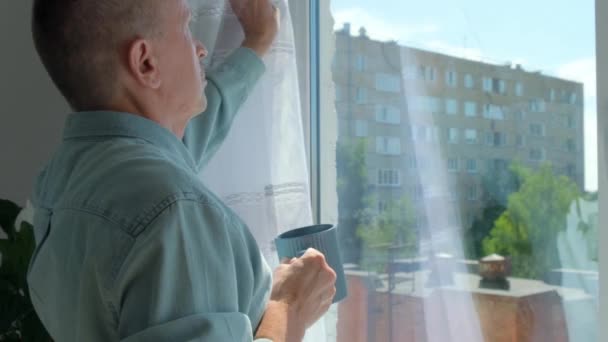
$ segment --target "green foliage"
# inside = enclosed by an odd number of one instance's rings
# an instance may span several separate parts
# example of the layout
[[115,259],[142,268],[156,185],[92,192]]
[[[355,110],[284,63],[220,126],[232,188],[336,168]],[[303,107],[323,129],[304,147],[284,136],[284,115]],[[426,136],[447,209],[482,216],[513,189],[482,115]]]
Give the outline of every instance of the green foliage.
[[52,341],[46,331],[35,312],[31,301],[26,279],[29,262],[35,247],[35,241],[33,227],[24,221],[18,231],[15,226],[15,221],[22,208],[9,201],[0,200],[0,225],[8,238],[0,241],[0,252],[2,261],[0,265],[0,307],[0,341]]
[[566,219],[571,203],[580,195],[578,188],[574,182],[567,177],[555,175],[550,164],[544,164],[536,171],[517,165],[512,166],[512,170],[522,182],[519,190],[508,197],[507,210],[499,217],[489,235],[483,242],[483,250],[485,254],[496,253],[512,257],[514,275],[521,277],[539,279],[543,277],[551,268],[558,267],[557,247],[556,243],[558,233],[564,231],[567,225]]
[[417,238],[414,226],[415,222],[415,215],[409,199],[405,197],[397,201],[390,201],[387,205],[386,210],[378,214],[372,213],[364,218],[357,230],[357,236],[362,240],[365,256],[362,264],[364,268],[379,270],[385,265],[388,260],[389,248],[395,249],[395,257],[413,257],[417,251]]
[[507,208],[508,197],[519,189],[522,181],[518,175],[514,170],[516,168],[507,168],[501,167],[500,164],[496,167],[492,167],[482,176],[483,196],[483,202],[487,204],[483,210],[481,217],[476,217],[471,226],[467,231],[465,236],[467,257],[473,259],[479,259],[486,256],[483,249],[483,241],[490,233],[497,219],[504,213]]
[[367,207],[368,209],[369,195],[368,177],[367,173],[366,160],[367,140],[355,140],[350,141],[339,142],[336,149],[338,204],[339,216],[338,230],[343,262],[359,263],[360,259],[361,241],[357,236],[356,231]]

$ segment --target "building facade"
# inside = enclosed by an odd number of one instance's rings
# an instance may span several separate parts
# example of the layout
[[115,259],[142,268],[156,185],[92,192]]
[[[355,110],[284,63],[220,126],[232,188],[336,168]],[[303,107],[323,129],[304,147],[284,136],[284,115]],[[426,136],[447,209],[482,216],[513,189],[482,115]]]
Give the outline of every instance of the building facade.
[[[332,69],[336,92],[336,108],[338,120],[338,142],[367,139],[366,161],[370,186],[377,197],[378,211],[383,210],[387,202],[407,196],[416,207],[419,231],[458,227],[467,229],[484,206],[484,178],[492,177],[515,162],[534,168],[545,162],[551,163],[555,173],[566,175],[584,189],[583,84],[525,70],[519,65],[485,63],[370,39],[363,28],[356,34],[351,34],[350,25],[335,32],[336,48]],[[433,213],[446,210],[450,211],[438,220]]]

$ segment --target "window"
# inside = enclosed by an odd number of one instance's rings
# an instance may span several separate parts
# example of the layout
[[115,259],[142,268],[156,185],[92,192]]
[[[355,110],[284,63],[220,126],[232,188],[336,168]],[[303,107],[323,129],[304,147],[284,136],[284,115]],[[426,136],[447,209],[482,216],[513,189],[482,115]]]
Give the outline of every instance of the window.
[[568,115],[566,121],[566,127],[572,129],[572,128],[576,128],[576,122],[575,118],[572,115]]
[[540,99],[536,99],[529,102],[529,110],[532,112],[545,112],[546,110],[546,104],[544,100]]
[[398,75],[394,75],[383,73],[376,73],[376,80],[375,85],[377,90],[380,91],[398,93],[401,91],[400,77]]
[[453,172],[457,172],[459,171],[459,167],[458,158],[449,158],[448,161],[448,171]]
[[476,102],[467,101],[466,103],[465,101],[465,116],[470,117],[475,117],[477,114],[477,106]]
[[[565,25],[551,25],[523,0],[500,7],[500,15],[488,16],[498,10],[489,3],[465,4],[468,20],[450,20],[460,10],[449,2],[419,2],[413,8],[408,2],[383,0],[373,2],[336,0],[323,2],[320,11],[327,25],[321,36],[317,58],[328,60],[318,73],[319,99],[318,133],[319,158],[320,180],[312,189],[320,193],[319,222],[337,222],[345,234],[340,237],[353,286],[362,290],[349,298],[350,310],[332,308],[327,320],[328,342],[354,341],[360,338],[381,342],[399,342],[499,340],[505,336],[490,335],[505,331],[504,320],[485,320],[486,311],[511,312],[505,303],[513,300],[513,294],[529,293],[536,306],[524,313],[527,319],[509,321],[512,342],[519,342],[526,335],[540,340],[570,342],[608,340],[599,336],[598,255],[586,246],[597,239],[597,229],[584,233],[576,228],[580,221],[600,212],[596,199],[597,145],[593,136],[596,131],[595,63],[601,71],[606,61],[595,57],[595,42],[608,45],[608,26],[605,19],[595,21],[592,3],[539,1],[537,8],[551,8],[552,19]],[[512,254],[512,271],[508,288],[483,290],[486,285],[474,267],[458,267],[451,284],[432,283],[433,254],[447,251],[457,256],[459,265],[472,265],[489,254]],[[344,62],[329,75],[332,55],[348,56],[367,55],[367,71],[346,70]],[[364,153],[352,154],[364,167],[345,158],[333,160],[337,144],[346,145],[350,141],[370,143]],[[419,298],[420,290],[432,297],[441,296],[445,288],[459,291],[472,305],[446,295],[437,307]],[[368,120],[368,139],[355,139],[339,128],[352,127],[356,119]],[[346,91],[350,85],[350,98],[335,104],[326,90],[332,81]],[[380,74],[400,75],[400,92],[384,90]],[[435,329],[456,312],[462,317],[451,331]],[[356,106],[356,87],[367,88],[366,106]],[[357,28],[349,37],[338,28],[348,20]],[[400,154],[389,154],[389,138],[397,138]],[[407,34],[425,24],[437,27],[420,34]],[[391,211],[401,199],[409,203],[408,209]],[[391,110],[399,111],[399,125],[391,124]],[[356,33],[362,25],[369,31],[365,40]],[[388,267],[391,250],[399,267]],[[356,177],[358,172],[366,173],[367,184]],[[373,249],[380,246],[414,246],[391,249]],[[364,198],[366,202],[358,207],[353,198]],[[575,198],[559,196],[565,188]],[[594,34],[595,23],[607,29]],[[605,103],[605,94],[599,90],[596,95]],[[576,209],[577,198],[581,205],[580,219]],[[492,291],[491,301],[481,294]],[[597,15],[603,18],[608,16],[608,10]],[[361,188],[364,196],[352,195]],[[425,258],[423,263],[407,260]],[[361,232],[372,232],[363,238]]]
[[355,66],[356,70],[361,72],[366,70],[367,62],[367,60],[365,56],[361,55],[357,55],[355,58]]
[[478,200],[478,189],[476,185],[470,185],[467,190],[467,199],[470,201],[474,201]]
[[566,142],[566,150],[571,153],[576,152],[576,144],[573,139],[568,139]]
[[399,186],[401,185],[400,178],[400,171],[397,169],[380,169],[379,168],[378,173],[377,185],[382,186]]
[[492,90],[492,79],[488,77],[483,77],[483,90],[487,92],[491,92]]
[[499,147],[504,146],[508,143],[507,142],[506,134],[502,132],[493,132],[493,146],[495,147]]
[[367,121],[363,120],[356,120],[355,123],[355,135],[358,137],[367,137],[368,135],[368,125]]
[[477,165],[477,160],[475,159],[467,159],[466,162],[466,171],[469,173],[476,173],[478,172]]
[[446,85],[450,87],[457,87],[457,82],[458,84],[457,77],[457,72],[456,72],[452,70],[448,70],[447,72],[446,70]]
[[391,124],[400,124],[401,118],[401,113],[398,107],[387,105],[383,105],[379,104],[381,105],[376,105],[376,121],[380,123]]
[[456,144],[459,142],[459,129],[457,128],[449,128],[448,131],[448,139],[449,143]]
[[523,96],[523,84],[520,82],[516,82],[515,87],[515,92],[516,96],[520,96],[519,97]]
[[409,110],[413,112],[422,112],[441,113],[441,101],[439,98],[430,96],[413,96],[408,105]]
[[516,146],[521,148],[525,146],[525,140],[524,135],[520,134],[517,134],[516,137]]
[[458,114],[458,101],[454,99],[446,99],[446,113],[449,115],[454,115]]
[[474,88],[474,80],[472,75],[467,73],[466,75],[465,73],[464,80],[465,86],[467,89],[471,89]]
[[504,116],[503,109],[499,106],[490,104],[486,104],[484,107],[484,118],[498,120],[504,120]]
[[465,142],[468,144],[474,144],[478,142],[477,137],[477,131],[474,129],[466,129],[465,132]]
[[531,148],[529,154],[529,159],[533,161],[543,161],[544,159],[544,149],[540,148]]
[[419,65],[419,79],[427,81],[435,81],[436,75],[436,71],[434,67],[421,65],[420,67]]
[[532,123],[534,124],[530,124],[530,133],[532,136],[543,137],[545,133],[544,125],[536,123]]
[[367,91],[365,88],[357,87],[356,90],[356,103],[359,104],[366,104],[367,102]]
[[376,138],[376,151],[378,154],[389,155],[399,155],[401,152],[401,141],[399,137],[394,137],[380,136]]

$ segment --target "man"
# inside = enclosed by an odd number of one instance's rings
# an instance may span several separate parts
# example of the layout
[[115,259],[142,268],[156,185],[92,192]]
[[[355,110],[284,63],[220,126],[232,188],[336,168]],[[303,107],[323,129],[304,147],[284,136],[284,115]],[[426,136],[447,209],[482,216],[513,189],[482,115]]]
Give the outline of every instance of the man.
[[274,272],[274,281],[251,234],[241,220],[201,184],[196,175],[222,143],[237,110],[264,69],[260,57],[267,52],[277,32],[278,13],[268,0],[230,0],[245,33],[245,40],[220,69],[208,73],[206,82],[200,63],[207,53],[202,44],[193,38],[188,27],[192,16],[186,0],[34,0],[32,29],[36,48],[51,78],[75,111],[67,120],[61,145],[38,179],[35,194],[35,226],[37,246],[30,265],[28,280],[33,303],[44,325],[56,341],[250,341],[255,338],[282,341],[300,341],[306,329],[327,311],[335,292],[335,274],[318,251],[308,250],[303,257],[283,262]]

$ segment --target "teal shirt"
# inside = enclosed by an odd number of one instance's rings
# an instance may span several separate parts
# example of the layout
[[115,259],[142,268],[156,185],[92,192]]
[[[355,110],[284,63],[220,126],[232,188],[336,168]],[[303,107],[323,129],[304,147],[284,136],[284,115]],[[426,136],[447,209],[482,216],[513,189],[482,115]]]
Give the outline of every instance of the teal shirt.
[[33,200],[35,208],[34,224],[37,246],[30,265],[28,281],[34,306],[44,325],[56,341],[251,341],[264,312],[271,286],[271,273],[255,241],[245,224],[200,182],[198,172],[213,155],[227,134],[235,114],[264,70],[264,65],[252,50],[241,48],[233,53],[220,68],[208,74],[207,111],[191,120],[182,141],[166,129],[149,120],[132,114],[111,112],[82,112],[71,114],[67,119],[62,143],[38,179]]

